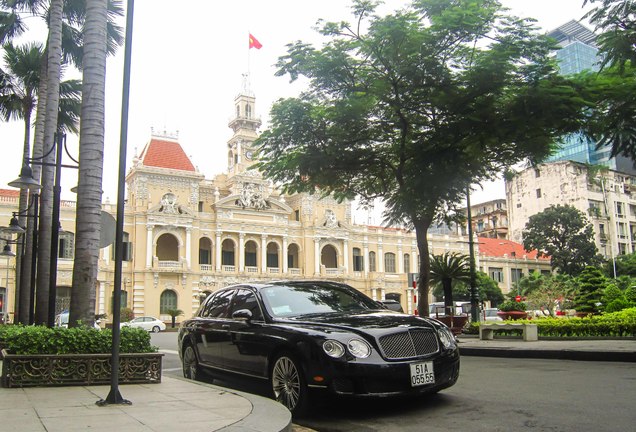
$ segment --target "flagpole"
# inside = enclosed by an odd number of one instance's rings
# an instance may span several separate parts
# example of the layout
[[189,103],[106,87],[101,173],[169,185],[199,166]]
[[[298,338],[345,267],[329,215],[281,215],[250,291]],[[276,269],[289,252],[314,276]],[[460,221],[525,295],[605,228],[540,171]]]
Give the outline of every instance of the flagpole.
[[[251,47],[249,43],[248,46],[248,57],[247,72],[247,76],[245,86],[246,86],[245,91],[249,94],[251,90],[250,80],[251,68],[250,70],[251,64]],[[248,31],[248,40],[251,40],[251,31]]]

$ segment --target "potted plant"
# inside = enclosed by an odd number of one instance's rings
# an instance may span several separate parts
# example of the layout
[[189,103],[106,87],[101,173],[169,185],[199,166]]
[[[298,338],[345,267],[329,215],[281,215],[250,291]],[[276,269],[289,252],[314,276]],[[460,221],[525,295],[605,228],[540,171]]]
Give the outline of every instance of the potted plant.
[[499,305],[499,312],[496,314],[505,320],[510,319],[514,320],[527,318],[527,306],[525,302],[519,302],[512,300],[507,300]]

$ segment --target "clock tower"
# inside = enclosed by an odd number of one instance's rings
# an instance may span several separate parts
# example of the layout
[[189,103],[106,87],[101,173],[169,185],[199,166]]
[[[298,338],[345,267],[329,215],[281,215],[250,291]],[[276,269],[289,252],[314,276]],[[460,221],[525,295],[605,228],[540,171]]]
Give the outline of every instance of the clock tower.
[[255,147],[253,143],[258,136],[258,129],[261,125],[261,119],[255,113],[255,98],[247,83],[247,78],[244,74],[244,81],[243,88],[239,94],[235,98],[234,116],[230,121],[228,125],[233,131],[233,135],[227,144],[228,148],[228,171],[229,175],[233,175],[241,173],[249,169],[254,162]]

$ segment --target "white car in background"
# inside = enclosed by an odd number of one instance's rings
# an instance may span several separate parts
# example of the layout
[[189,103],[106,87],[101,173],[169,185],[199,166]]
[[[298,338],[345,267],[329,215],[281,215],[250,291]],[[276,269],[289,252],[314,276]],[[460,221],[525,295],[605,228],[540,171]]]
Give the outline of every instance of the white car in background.
[[124,322],[120,324],[120,328],[122,327],[126,327],[141,328],[147,331],[155,333],[166,330],[166,326],[164,322],[154,317],[150,316],[145,316],[141,317],[138,317],[128,322]]
[[503,318],[502,318],[497,315],[498,309],[494,308],[487,308],[482,310],[482,317],[483,321],[503,321]]
[[[69,316],[69,312],[67,311],[63,311],[63,312],[57,315],[55,319],[55,326],[58,327],[68,328]],[[101,328],[98,322],[99,321],[95,321],[93,325],[94,329],[100,330]]]

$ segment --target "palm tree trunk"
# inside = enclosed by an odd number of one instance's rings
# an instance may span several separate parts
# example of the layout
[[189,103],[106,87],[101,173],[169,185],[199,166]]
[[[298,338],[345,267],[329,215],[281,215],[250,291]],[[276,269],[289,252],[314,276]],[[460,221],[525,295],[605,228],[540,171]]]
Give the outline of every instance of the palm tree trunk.
[[[20,282],[20,293],[28,292],[28,295],[20,296],[19,319],[19,323],[28,324],[30,320],[30,313],[32,309],[32,304],[35,300],[31,289],[35,282],[35,268],[32,268],[33,259],[37,252],[34,248],[35,244],[35,218],[39,216],[32,207],[27,218],[26,224],[27,228],[25,244],[25,253],[23,259],[23,267],[21,271],[22,278]],[[35,125],[35,134],[33,142],[32,157],[37,160],[41,159],[43,154],[43,145],[46,111],[47,77],[47,49],[45,49],[45,53],[42,60],[40,75],[41,77],[38,90],[38,98]],[[34,164],[31,166],[34,179],[39,182],[41,175],[41,165]]]
[[419,316],[429,316],[429,303],[428,299],[429,293],[430,267],[429,248],[428,249],[427,233],[432,221],[432,217],[428,217],[426,218],[416,218],[413,220],[414,224],[418,249],[420,259],[418,289],[418,302],[417,306]]
[[[29,289],[22,289],[23,266],[28,266],[28,261],[24,261],[25,255],[26,243],[19,241],[17,244],[16,275],[15,279],[16,293],[16,303],[18,306],[18,315],[13,319],[24,324],[28,324],[28,318],[24,321],[21,320],[21,310],[24,303],[28,307],[31,298]],[[24,123],[25,127],[23,149],[23,165],[26,164],[30,156],[31,113],[24,111]],[[19,225],[25,227],[27,223],[27,218],[26,214],[28,206],[29,194],[27,189],[20,189],[18,208],[19,215]],[[28,287],[28,283],[23,286]]]
[[453,309],[452,286],[452,279],[443,279],[442,283],[443,287],[444,294],[445,312],[447,316],[453,316]]
[[[47,66],[47,77],[46,110],[43,145],[44,158],[43,162],[50,164],[55,164],[55,151],[48,152],[54,145],[54,137],[57,129],[62,51],[62,22],[63,0],[51,0],[49,8],[49,25]],[[35,324],[47,324],[49,316],[49,306],[51,243],[51,228],[53,223],[58,223],[58,221],[52,221],[54,170],[53,166],[42,166],[42,189],[40,201],[40,212],[38,242],[37,282],[36,299]]]
[[104,145],[104,121],[106,60],[107,50],[107,0],[86,0],[86,21],[84,33],[84,60],[80,138],[78,198],[77,202],[75,256],[69,324],[79,322],[92,325],[95,317],[95,300],[97,281],[99,249]]

